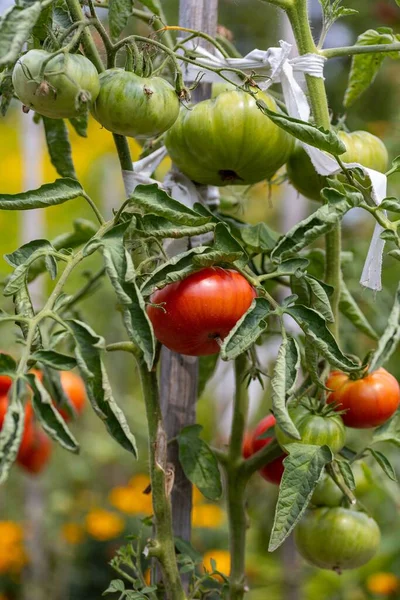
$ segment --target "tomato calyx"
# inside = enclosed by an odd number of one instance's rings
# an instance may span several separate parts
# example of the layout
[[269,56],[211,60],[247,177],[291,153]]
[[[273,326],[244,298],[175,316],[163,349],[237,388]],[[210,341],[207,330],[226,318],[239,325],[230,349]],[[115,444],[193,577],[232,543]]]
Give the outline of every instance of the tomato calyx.
[[329,404],[325,404],[320,402],[315,398],[306,398],[299,402],[299,404],[308,410],[311,414],[321,416],[327,418],[342,414],[346,412],[346,410],[336,410],[341,405],[337,403],[334,407],[333,403]]

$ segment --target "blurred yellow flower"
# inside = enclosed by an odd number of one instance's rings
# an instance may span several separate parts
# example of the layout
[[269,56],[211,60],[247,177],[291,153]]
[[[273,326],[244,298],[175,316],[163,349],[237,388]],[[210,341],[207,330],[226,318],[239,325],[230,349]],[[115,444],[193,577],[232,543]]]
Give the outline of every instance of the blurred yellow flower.
[[204,528],[215,528],[219,527],[222,523],[224,519],[224,512],[219,506],[212,504],[205,504],[201,505],[195,505],[193,509],[192,517],[192,521],[193,527]]
[[378,572],[368,577],[367,582],[367,588],[371,593],[384,596],[388,596],[398,591],[400,586],[400,582],[399,578],[392,573],[388,572]]
[[193,494],[192,498],[193,506],[204,503],[205,501],[205,499],[203,495],[200,491],[196,486],[193,486]]
[[[203,559],[203,567],[210,573],[213,569],[211,565],[211,558],[216,562],[216,569],[225,575],[228,576],[230,572],[231,565],[230,552],[223,550],[216,549],[208,551],[204,554]],[[214,578],[222,581],[221,576],[217,575],[213,575]]]
[[101,509],[93,509],[86,515],[86,530],[92,537],[99,541],[106,541],[118,537],[123,532],[125,525],[124,520],[118,515],[109,511]]
[[129,482],[129,487],[130,487],[138,491],[143,493],[149,485],[150,483],[150,479],[148,475],[144,474],[138,474],[131,478]]
[[0,573],[13,572],[15,573],[20,571],[24,567],[27,562],[27,556],[23,542],[23,530],[20,524],[9,521],[0,522],[0,538],[1,542],[0,549]]
[[128,486],[124,487],[117,487],[112,490],[109,495],[109,500],[110,504],[125,514],[134,515],[139,514],[150,515],[152,512],[151,496],[143,494],[143,490],[139,491]]
[[72,545],[78,544],[83,541],[84,535],[84,530],[82,526],[76,523],[70,522],[72,523],[66,523],[63,525],[61,530],[62,536],[66,542]]

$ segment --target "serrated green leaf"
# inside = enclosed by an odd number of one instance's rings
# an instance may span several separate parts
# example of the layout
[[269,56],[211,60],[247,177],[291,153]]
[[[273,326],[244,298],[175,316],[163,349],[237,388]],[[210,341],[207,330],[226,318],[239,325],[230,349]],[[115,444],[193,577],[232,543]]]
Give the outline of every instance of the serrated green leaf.
[[400,213],[400,202],[398,198],[394,197],[387,197],[380,203],[379,208],[385,210],[392,211],[390,212]]
[[286,308],[285,312],[294,318],[306,335],[324,357],[334,366],[345,371],[354,371],[359,369],[360,365],[356,363],[344,355],[340,349],[334,337],[327,327],[324,319],[317,311],[299,304]]
[[151,213],[165,218],[175,223],[179,223],[185,225],[191,225],[195,226],[202,225],[210,221],[210,218],[200,214],[185,205],[170,197],[166,192],[162,190],[155,184],[149,185],[138,185],[133,192],[131,206],[142,208],[147,213]]
[[231,234],[227,226],[223,223],[218,223],[215,228],[214,239],[214,243],[212,247],[208,249],[208,252],[193,256],[193,263],[202,267],[211,266],[222,262],[225,263],[235,263],[240,267],[247,265],[247,257],[242,246],[240,244]]
[[84,191],[78,181],[69,178],[58,179],[52,183],[43,185],[39,188],[30,191],[12,195],[8,194],[4,194],[0,196],[0,210],[28,210],[47,207],[61,204],[69,200],[75,199],[81,196]]
[[105,367],[102,360],[102,350],[105,341],[99,336],[86,324],[77,320],[70,319],[67,322],[73,333],[76,342],[75,353],[81,375],[84,380],[88,396],[96,414],[102,419],[108,431],[121,446],[137,457],[137,451],[135,439],[131,432],[125,416],[113,397]]
[[345,459],[336,460],[336,463],[344,480],[345,483],[350,490],[355,490],[356,484],[350,461]]
[[378,345],[370,361],[368,372],[373,372],[383,365],[391,356],[395,350],[400,340],[400,283],[396,292],[394,303],[387,323],[386,328],[378,343]]
[[53,350],[38,350],[32,354],[30,358],[37,361],[49,366],[53,368],[53,369],[69,371],[76,367],[76,358],[57,352]]
[[3,71],[0,75],[0,94],[1,98],[0,109],[1,116],[5,116],[8,110],[14,95],[14,89],[12,81],[12,67],[8,67],[7,69]]
[[389,252],[388,255],[400,261],[400,250],[399,250],[396,249]]
[[[386,55],[388,54],[382,53],[367,53],[353,56],[348,83],[344,98],[344,106],[347,108],[353,104],[373,82]],[[356,45],[367,46],[372,45],[389,44],[397,42],[396,36],[392,33],[376,30],[369,29],[357,38]]]
[[123,592],[125,589],[125,585],[123,581],[119,579],[117,579],[111,581],[109,587],[103,592],[103,596],[109,593],[119,592]]
[[346,147],[334,131],[322,128],[305,121],[300,120],[281,113],[277,113],[271,110],[261,101],[257,101],[257,106],[278,126],[302,142],[320,149],[334,155],[340,155],[346,152]]
[[373,444],[381,443],[385,442],[390,443],[400,448],[400,413],[397,412],[392,418],[382,425],[374,430],[372,441]]
[[177,437],[179,448],[179,460],[184,472],[186,476],[193,484],[197,486],[203,495],[210,500],[216,500],[220,498],[222,491],[221,477],[216,457],[209,447],[199,436],[203,427],[199,425],[190,425],[182,429]]
[[[13,298],[15,310],[16,314],[26,317],[30,319],[34,318],[35,314],[26,281],[16,292]],[[32,351],[42,348],[42,341],[39,328],[36,328],[35,334],[32,341],[31,346]],[[28,323],[18,322],[17,324],[20,328],[25,339],[27,338],[29,327]]]
[[393,231],[390,229],[386,229],[380,234],[380,238],[386,241],[390,242],[394,242],[396,243],[398,239],[398,235]]
[[164,218],[149,214],[140,219],[140,229],[137,230],[140,235],[143,231],[144,236],[155,237],[159,239],[170,238],[176,239],[200,235],[213,231],[216,225],[215,223],[209,223],[199,226],[184,226],[173,223]]
[[296,225],[280,239],[271,253],[271,260],[279,262],[294,255],[323,235],[331,231],[351,207],[345,196],[335,190],[331,189],[328,191],[333,202],[324,205],[308,217]]
[[0,484],[4,482],[7,478],[11,467],[15,460],[21,443],[24,427],[25,412],[23,406],[18,397],[17,389],[18,385],[14,382],[11,392],[12,400],[9,404],[0,433]]
[[14,359],[9,355],[4,353],[0,353],[0,373],[3,374],[10,374],[15,373],[17,366],[17,365]]
[[285,335],[282,340],[274,367],[274,373],[271,382],[271,387],[272,409],[278,425],[289,437],[299,440],[301,437],[291,418],[290,418],[286,404],[286,399],[291,389],[293,389],[300,364],[300,355],[297,343],[292,337]]
[[393,481],[397,482],[397,478],[396,473],[393,467],[390,462],[384,454],[370,447],[367,447],[366,450],[369,451],[379,465],[388,477]]
[[109,0],[109,23],[111,36],[113,40],[117,40],[122,31],[126,26],[129,18],[132,14],[133,2],[132,0]]
[[62,177],[77,179],[72,159],[71,145],[70,144],[68,131],[64,119],[54,119],[42,116],[44,127],[47,146],[51,162],[58,174]]
[[275,245],[280,235],[263,222],[243,228],[241,235],[244,244],[254,252],[259,253],[269,252]]
[[341,313],[348,318],[357,329],[372,339],[377,340],[379,336],[378,335],[370,324],[360,308],[358,304],[349,291],[344,281],[343,277],[341,277],[341,282],[339,306]]
[[[24,245],[11,254],[5,255],[5,259],[11,266],[15,266],[15,270],[8,278],[3,293],[6,296],[14,295],[18,290],[26,284],[29,268],[35,261],[43,257],[47,257],[56,252],[48,240],[35,240]],[[49,264],[45,259],[45,267],[49,269],[52,275],[54,272],[54,263]]]
[[28,374],[27,376],[33,391],[33,397],[32,402],[35,413],[41,424],[44,430],[47,434],[64,448],[74,453],[79,453],[79,445],[69,429],[61,415],[55,407],[49,394],[41,381],[33,374]]
[[322,475],[325,465],[333,461],[333,455],[328,446],[317,446],[292,443],[286,447],[290,454],[284,460],[284,472],[280,486],[273,527],[268,548],[270,552],[276,550],[285,540],[297,524],[306,509],[315,488]]
[[206,252],[210,249],[204,246],[200,246],[191,249],[174,257],[155,269],[148,279],[143,284],[140,290],[143,296],[147,297],[155,291],[164,287],[169,284],[183,279],[200,268],[193,264],[193,256]]
[[52,368],[41,362],[41,370],[43,374],[43,384],[50,395],[54,404],[57,408],[62,409],[69,417],[73,419],[77,416],[75,408],[72,404],[70,398],[65,392],[61,382],[59,371]]
[[255,298],[247,311],[236,324],[224,340],[221,349],[220,355],[223,360],[232,360],[247,350],[267,328],[267,318],[271,312],[271,306],[265,298]]
[[25,7],[17,6],[13,6],[4,13],[0,22],[0,66],[2,66],[13,63],[19,55],[34,26],[38,20],[42,10],[42,6],[41,2],[35,2]]
[[312,294],[312,304],[315,309],[322,314],[326,321],[331,323],[334,322],[334,316],[331,307],[328,295],[324,288],[323,284],[315,278],[311,276],[307,275],[306,280],[311,290]]

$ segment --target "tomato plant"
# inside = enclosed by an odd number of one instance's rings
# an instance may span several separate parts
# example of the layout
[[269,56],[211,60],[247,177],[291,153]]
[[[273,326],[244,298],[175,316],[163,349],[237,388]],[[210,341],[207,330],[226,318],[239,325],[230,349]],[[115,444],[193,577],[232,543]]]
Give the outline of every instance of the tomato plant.
[[345,373],[336,371],[331,373],[326,383],[327,387],[333,390],[327,398],[328,403],[334,403],[338,410],[343,411],[342,418],[346,426],[357,428],[367,428],[376,427],[386,422],[396,411],[400,402],[400,387],[396,379],[382,367],[360,379],[351,379]]
[[98,74],[92,62],[82,55],[74,54],[59,54],[53,57],[50,53],[39,49],[35,49],[28,52],[19,59],[13,71],[13,83],[16,94],[24,105],[42,115],[52,118],[66,118],[76,117],[87,110],[98,95],[100,87]]
[[324,569],[331,569],[340,573],[342,570],[357,568],[368,562],[377,552],[380,542],[380,531],[376,522],[364,513],[344,508],[325,508],[309,509],[295,531],[295,540],[296,546],[301,555],[310,563]]
[[190,275],[181,281],[169,285],[151,295],[151,304],[146,310],[153,325],[155,334],[158,340],[171,350],[184,354],[196,356],[212,354],[219,352],[221,342],[249,307],[257,293],[241,274],[235,271],[218,268],[206,268]]
[[273,176],[286,161],[293,147],[293,139],[260,112],[255,100],[264,102],[271,110],[278,110],[272,96],[259,92],[254,96],[238,91],[226,91],[218,94],[214,99],[201,102],[194,106],[190,110],[183,108],[177,121],[167,134],[165,142],[170,155],[175,164],[191,179],[198,183],[212,185],[251,184]]
[[[274,428],[276,421],[275,417],[273,415],[269,415],[263,418],[256,427],[250,439],[251,449],[250,455],[260,450],[271,442],[275,437],[263,437],[265,433]],[[267,464],[259,470],[260,475],[267,481],[274,484],[279,485],[284,471],[283,461],[286,455],[287,454],[283,454]]]
[[[24,427],[23,431],[20,445],[17,456],[18,459],[25,454],[27,450],[31,447],[33,441],[34,435],[33,412],[32,406],[29,402],[25,404],[24,415]],[[7,396],[3,395],[0,398],[0,431],[2,430],[5,418],[9,404],[9,400]]]
[[135,73],[118,68],[114,68],[106,71],[100,75],[100,91],[92,110],[94,116],[105,128],[114,133],[138,138],[155,136],[164,132],[172,126],[179,114],[179,99],[173,87],[165,79],[158,77],[141,77]]
[[[343,142],[346,148],[346,152],[340,156],[341,161],[348,163],[360,163],[366,167],[383,172],[387,170],[389,159],[387,149],[381,140],[374,135],[366,131],[357,131],[348,133],[344,131],[339,131],[338,136]],[[321,200],[320,193],[322,188],[327,185],[325,177],[318,175],[313,166],[311,160],[304,149],[297,143],[287,163],[287,173],[289,180],[299,193],[313,200]]]
[[345,428],[342,419],[332,411],[324,414],[319,414],[312,409],[310,410],[301,405],[290,409],[290,415],[302,439],[297,440],[286,435],[278,425],[276,427],[276,434],[278,442],[283,448],[295,442],[299,442],[305,444],[311,444],[320,446],[327,445],[331,448],[332,452],[337,453],[343,448],[345,441]]

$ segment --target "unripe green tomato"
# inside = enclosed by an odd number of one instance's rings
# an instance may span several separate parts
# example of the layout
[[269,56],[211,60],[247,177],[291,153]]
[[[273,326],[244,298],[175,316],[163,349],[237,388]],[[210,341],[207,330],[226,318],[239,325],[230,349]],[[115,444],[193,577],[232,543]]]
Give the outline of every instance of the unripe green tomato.
[[278,442],[283,449],[292,443],[298,443],[321,446],[328,445],[333,453],[337,453],[343,448],[345,441],[345,428],[340,416],[334,413],[330,413],[326,415],[315,414],[304,407],[300,406],[298,407],[289,409],[289,414],[301,437],[300,440],[293,439],[285,434],[277,424],[275,428],[276,436]]
[[188,109],[182,108],[178,119],[167,133],[165,143],[172,160],[180,170],[192,180],[198,183],[219,186],[235,184],[240,185],[252,184],[272,177],[276,172],[288,159],[293,149],[293,138],[272,122],[256,105],[256,99],[263,102],[273,111],[278,111],[275,101],[268,94],[258,91],[255,99],[251,94],[241,91],[221,91],[215,98],[203,101]]
[[100,92],[92,109],[92,113],[96,120],[108,130],[114,133],[137,138],[153,137],[166,131],[171,127],[178,117],[180,104],[175,89],[165,79],[158,77],[141,77],[132,72],[117,68],[104,71],[100,76]]
[[[379,138],[365,131],[357,131],[350,133],[341,131],[337,134],[346,147],[347,151],[340,156],[341,161],[348,163],[356,162],[365,167],[373,169],[384,173],[388,167],[388,153],[384,144]],[[287,174],[290,181],[297,191],[306,197],[314,200],[321,201],[320,194],[323,187],[326,187],[326,178],[318,174],[315,170],[309,157],[302,146],[297,143],[294,150],[287,163]]]
[[316,506],[322,506],[335,507],[340,505],[343,497],[343,493],[330,476],[325,473],[322,478],[317,485],[314,491],[313,495],[311,499],[311,503]]
[[377,552],[380,542],[380,530],[375,520],[364,513],[349,509],[339,507],[333,508],[325,507],[307,510],[303,518],[295,529],[294,538],[297,549],[303,558],[313,565],[323,569],[330,569],[339,572],[343,570],[357,568],[367,563]]
[[76,117],[86,112],[99,93],[100,86],[98,73],[92,62],[80,54],[59,54],[50,59],[45,67],[43,77],[40,76],[41,67],[45,59],[51,56],[47,51],[34,49],[29,51],[19,59],[14,68],[12,78],[13,83],[16,94],[23,104],[41,115],[51,118],[71,118]]

